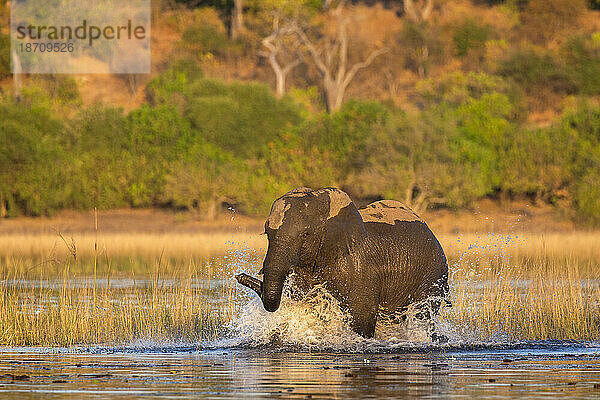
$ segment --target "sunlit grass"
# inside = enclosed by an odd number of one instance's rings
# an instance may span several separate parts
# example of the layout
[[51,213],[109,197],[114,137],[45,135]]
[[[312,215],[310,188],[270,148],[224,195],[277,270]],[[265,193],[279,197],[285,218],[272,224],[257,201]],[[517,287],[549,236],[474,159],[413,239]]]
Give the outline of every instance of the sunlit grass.
[[[36,345],[67,346],[86,344],[119,344],[144,339],[197,343],[218,337],[239,309],[237,289],[231,277],[241,270],[256,274],[267,240],[261,235],[235,234],[212,235],[195,233],[162,235],[140,234],[111,234],[98,237],[98,250],[94,251],[94,235],[80,235],[72,239],[55,236],[13,236],[0,238],[0,346]],[[454,325],[485,340],[491,338],[516,340],[549,339],[597,340],[600,335],[600,234],[591,231],[567,234],[535,235],[439,235],[451,268],[452,306],[443,316]],[[92,280],[95,264],[98,281]],[[119,284],[124,278],[130,283],[124,287]]]
[[469,328],[481,338],[521,340],[552,339],[598,340],[600,336],[600,280],[596,279],[584,278],[581,273],[581,266],[575,262],[560,263],[551,262],[540,266],[537,272],[505,264],[469,275],[457,274],[452,281],[452,309],[447,310],[447,317],[454,325]]
[[[125,259],[134,258],[146,260],[152,260],[158,257],[169,259],[204,258],[223,254],[226,249],[263,248],[267,245],[265,235],[238,233],[176,233],[170,232],[166,234],[148,233],[109,233],[98,236],[98,255],[100,260],[106,257],[113,259]],[[0,257],[3,266],[7,264],[4,260],[11,259],[61,260],[73,254],[72,248],[74,244],[76,258],[84,259],[95,256],[94,245],[96,238],[95,233],[80,233],[78,234],[61,236],[57,234],[0,234]]]
[[482,339],[499,339],[522,340],[555,339],[596,340],[600,337],[600,235],[596,231],[571,233],[538,235],[526,234],[501,235],[497,234],[452,236],[444,236],[442,240],[450,262],[453,307],[446,312],[446,317],[456,326],[469,329]]
[[112,286],[110,281],[102,280],[100,286],[96,281],[67,276],[62,280],[42,279],[38,282],[11,276],[0,277],[4,283],[0,288],[0,346],[40,345],[47,346],[67,346],[104,343],[119,344],[146,338],[156,340],[181,341],[187,343],[198,343],[203,340],[215,339],[224,328],[234,311],[234,291],[232,282],[226,281],[214,285],[210,276],[212,271],[205,271],[200,274],[191,269],[172,276],[161,276],[154,272],[149,279],[133,278],[133,284]]

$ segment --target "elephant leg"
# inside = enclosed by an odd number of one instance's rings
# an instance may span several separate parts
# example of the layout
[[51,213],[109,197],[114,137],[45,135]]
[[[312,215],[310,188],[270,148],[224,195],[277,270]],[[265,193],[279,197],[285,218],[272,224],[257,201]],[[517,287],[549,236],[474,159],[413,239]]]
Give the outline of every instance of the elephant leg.
[[378,299],[373,296],[356,295],[354,296],[351,295],[348,303],[348,307],[352,320],[352,326],[353,330],[362,336],[368,338],[370,338],[374,336],[378,310]]

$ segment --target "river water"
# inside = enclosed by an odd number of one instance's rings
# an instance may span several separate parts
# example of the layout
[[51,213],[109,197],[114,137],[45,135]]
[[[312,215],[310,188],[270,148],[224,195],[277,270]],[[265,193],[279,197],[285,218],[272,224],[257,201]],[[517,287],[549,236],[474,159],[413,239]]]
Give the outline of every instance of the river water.
[[516,344],[487,345],[408,346],[374,352],[300,352],[276,345],[251,348],[202,345],[155,346],[147,343],[123,348],[50,349],[46,348],[7,348],[0,350],[0,398],[36,399],[41,398],[224,398],[393,398],[416,397],[443,398],[471,398],[475,396],[490,398],[546,398],[552,396],[575,398],[600,398],[600,344],[565,342],[529,342]]

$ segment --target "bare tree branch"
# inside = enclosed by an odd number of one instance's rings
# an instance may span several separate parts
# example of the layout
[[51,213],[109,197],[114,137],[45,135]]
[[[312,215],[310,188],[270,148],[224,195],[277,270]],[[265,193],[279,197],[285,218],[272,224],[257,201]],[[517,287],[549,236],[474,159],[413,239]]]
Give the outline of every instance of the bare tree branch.
[[365,61],[355,64],[348,73],[344,81],[345,87],[349,84],[354,77],[358,71],[369,66],[378,56],[384,54],[390,50],[387,48],[381,48],[372,52]]
[[231,39],[237,39],[240,33],[244,29],[243,16],[243,0],[234,0],[234,3],[232,11],[231,20]]
[[322,75],[326,75],[330,72],[323,60],[322,60],[320,52],[317,50],[315,46],[310,40],[303,30],[297,26],[294,26],[294,32],[296,33],[303,44],[307,49],[311,56],[316,66]]
[[421,16],[421,20],[424,21],[428,21],[430,17],[431,13],[433,9],[433,0],[426,0],[426,4],[422,12]]
[[290,71],[301,63],[302,59],[298,56],[284,66],[278,58],[279,55],[284,52],[289,52],[289,50],[285,49],[283,43],[283,37],[294,33],[291,27],[280,28],[279,17],[276,15],[273,20],[273,32],[268,36],[262,40],[262,45],[269,51],[262,51],[258,53],[268,60],[275,74],[276,82],[276,93],[277,97],[282,97],[285,93],[285,85],[287,77]]
[[404,0],[404,10],[410,20],[416,23],[426,22],[430,18],[433,8],[433,0],[425,0],[425,5],[419,11],[415,5],[414,0]]
[[358,71],[369,66],[378,56],[388,51],[388,48],[381,48],[370,53],[366,60],[355,64],[348,70],[348,55],[349,41],[347,31],[347,27],[353,18],[347,17],[343,17],[342,12],[346,0],[342,0],[335,9],[329,13],[337,19],[337,34],[332,40],[326,41],[321,46],[324,50],[319,50],[316,45],[312,42],[304,30],[296,25],[293,27],[295,33],[310,55],[323,80],[323,87],[327,103],[327,107],[330,112],[339,109],[342,103],[347,88],[356,75]]

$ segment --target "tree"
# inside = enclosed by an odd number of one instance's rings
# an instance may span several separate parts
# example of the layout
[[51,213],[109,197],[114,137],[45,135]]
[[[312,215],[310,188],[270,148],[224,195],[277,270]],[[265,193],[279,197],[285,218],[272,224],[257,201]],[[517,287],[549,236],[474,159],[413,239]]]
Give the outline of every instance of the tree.
[[413,57],[417,65],[417,72],[420,78],[424,79],[426,75],[426,67],[430,54],[429,38],[427,24],[431,16],[433,9],[433,0],[424,0],[417,4],[412,0],[404,0],[404,10],[410,22],[406,27],[405,35],[412,39],[415,42],[412,47],[414,52]]
[[[298,53],[297,47],[293,41],[293,30],[290,25],[284,26],[280,26],[280,17],[276,14],[273,18],[273,29],[271,34],[263,39],[262,44],[267,49],[258,53],[268,60],[275,74],[276,82],[276,95],[279,99],[285,94],[286,80],[289,73],[303,61]],[[287,61],[283,60],[287,57]]]
[[408,18],[414,23],[420,24],[428,21],[431,15],[433,8],[433,0],[424,0],[422,3],[424,4],[415,5],[415,2],[412,0],[404,0],[404,10]]
[[355,18],[342,15],[346,0],[342,0],[330,13],[337,23],[335,37],[325,39],[321,46],[316,45],[308,36],[305,30],[298,26],[294,26],[294,31],[312,59],[321,76],[328,112],[334,112],[339,110],[342,104],[346,90],[351,82],[359,71],[367,67],[380,55],[388,51],[385,47],[374,50],[362,61],[349,66],[348,54],[349,49],[348,26]]
[[233,6],[231,20],[231,28],[230,32],[231,34],[231,38],[235,40],[239,37],[240,32],[244,29],[243,14],[243,0],[233,0]]

